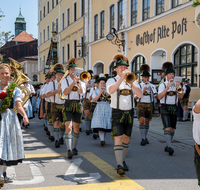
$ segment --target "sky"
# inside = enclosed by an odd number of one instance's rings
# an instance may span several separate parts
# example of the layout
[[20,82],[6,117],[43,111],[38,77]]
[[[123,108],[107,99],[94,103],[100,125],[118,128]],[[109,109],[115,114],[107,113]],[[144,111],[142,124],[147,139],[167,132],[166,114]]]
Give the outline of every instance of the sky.
[[2,18],[0,22],[0,32],[6,32],[11,31],[11,34],[15,35],[15,25],[14,25],[16,18],[19,14],[20,7],[21,5],[21,11],[22,15],[25,19],[26,23],[26,32],[33,35],[33,38],[37,38],[38,40],[38,28],[37,24],[38,18],[38,8],[37,10],[38,4],[38,0],[0,0],[0,8],[3,12],[5,16],[5,17]]

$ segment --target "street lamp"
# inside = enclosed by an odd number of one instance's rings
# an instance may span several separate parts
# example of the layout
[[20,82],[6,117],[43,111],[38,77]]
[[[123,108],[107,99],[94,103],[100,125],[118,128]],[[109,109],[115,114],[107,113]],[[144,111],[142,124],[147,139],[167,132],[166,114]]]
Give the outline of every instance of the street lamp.
[[106,36],[106,39],[112,43],[114,45],[116,45],[120,48],[118,49],[122,49],[119,47],[122,46],[124,52],[125,40],[123,39],[124,37],[124,33],[123,32],[121,33],[122,39],[120,39],[116,32],[116,29],[115,28],[111,28],[111,29],[110,33]]

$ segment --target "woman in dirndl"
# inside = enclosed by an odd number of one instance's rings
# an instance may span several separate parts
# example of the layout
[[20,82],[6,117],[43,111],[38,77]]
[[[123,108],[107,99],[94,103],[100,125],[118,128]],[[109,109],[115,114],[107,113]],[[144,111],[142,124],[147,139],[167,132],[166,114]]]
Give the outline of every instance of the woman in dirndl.
[[92,128],[94,133],[98,133],[101,141],[101,146],[104,146],[105,144],[105,140],[106,132],[111,132],[111,114],[112,110],[110,106],[109,102],[107,98],[108,95],[105,90],[105,87],[107,79],[104,76],[104,74],[100,74],[98,79],[97,80],[97,81],[99,88],[94,91],[92,95],[92,99],[94,103],[95,101],[97,104],[94,111],[92,119],[91,128]]
[[6,170],[7,166],[16,165],[21,162],[25,157],[24,151],[23,138],[21,129],[17,115],[13,110],[13,107],[16,105],[18,113],[22,115],[24,123],[28,124],[29,121],[25,112],[21,104],[24,95],[22,94],[21,90],[16,87],[17,85],[13,83],[9,83],[11,73],[11,69],[9,65],[5,64],[0,64],[0,81],[1,79],[0,86],[0,186],[3,186],[4,182],[4,177],[6,177]]

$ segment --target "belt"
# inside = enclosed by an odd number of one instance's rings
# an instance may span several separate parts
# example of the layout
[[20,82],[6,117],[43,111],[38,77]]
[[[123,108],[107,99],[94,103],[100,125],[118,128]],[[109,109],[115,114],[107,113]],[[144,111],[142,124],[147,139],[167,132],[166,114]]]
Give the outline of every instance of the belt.
[[121,91],[120,89],[120,95],[125,95],[123,96],[131,95],[131,90],[126,89],[122,89]]
[[74,86],[72,89],[72,91],[76,92],[78,89],[78,87]]
[[174,91],[171,91],[167,92],[167,95],[170,96],[174,96],[175,94],[175,92]]

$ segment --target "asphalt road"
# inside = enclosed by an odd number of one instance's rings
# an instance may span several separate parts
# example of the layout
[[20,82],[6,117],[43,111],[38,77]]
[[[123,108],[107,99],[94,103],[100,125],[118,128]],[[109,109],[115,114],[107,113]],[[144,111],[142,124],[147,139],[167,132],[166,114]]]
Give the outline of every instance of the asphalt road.
[[43,129],[43,122],[35,118],[30,121],[30,125],[28,129],[23,129],[24,143],[26,158],[23,163],[17,166],[7,168],[7,174],[9,179],[2,189],[21,189],[42,190],[46,189],[51,190],[73,189],[90,190],[99,189],[104,190],[134,190],[138,189],[155,190],[194,190],[199,189],[197,182],[193,160],[193,147],[189,147],[179,146],[185,142],[172,143],[175,151],[174,156],[169,156],[164,150],[165,144],[158,135],[150,131],[148,139],[150,144],[143,147],[140,144],[140,136],[139,129],[135,126],[133,130],[126,162],[129,167],[130,171],[126,172],[126,176],[121,177],[116,174],[116,162],[113,149],[113,143],[110,132],[106,137],[106,145],[103,147],[100,146],[100,139],[94,140],[92,135],[87,136],[83,125],[77,148],[79,152],[79,156],[74,156],[72,160],[68,160],[66,156],[67,149],[65,144],[59,148],[55,148],[54,143],[49,141]]

